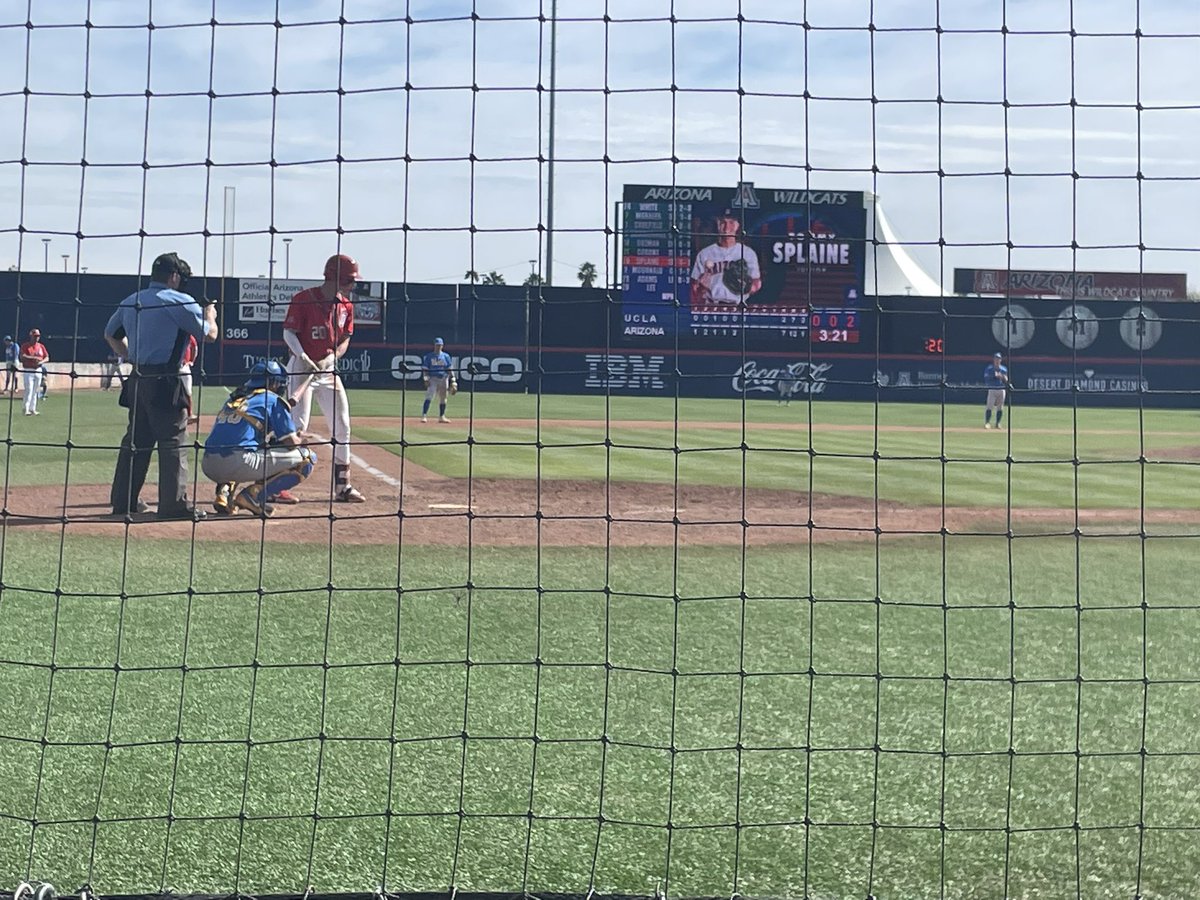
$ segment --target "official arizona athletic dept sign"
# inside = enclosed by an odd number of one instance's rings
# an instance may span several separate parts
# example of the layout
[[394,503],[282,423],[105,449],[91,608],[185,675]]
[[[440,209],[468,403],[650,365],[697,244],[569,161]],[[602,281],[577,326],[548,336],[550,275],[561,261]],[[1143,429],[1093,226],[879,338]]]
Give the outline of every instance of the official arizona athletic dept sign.
[[857,314],[865,280],[866,213],[863,192],[807,189],[771,189],[744,182],[724,187],[625,185],[623,196],[621,259],[623,276],[622,335],[626,343],[659,344],[668,334],[710,345],[735,344],[746,331],[806,343],[815,328],[820,330],[819,343],[858,343]]
[[954,291],[959,294],[997,294],[1012,297],[1056,297],[1068,300],[1135,300],[1182,301],[1187,299],[1186,274],[1122,272],[971,269],[955,268],[954,273]]

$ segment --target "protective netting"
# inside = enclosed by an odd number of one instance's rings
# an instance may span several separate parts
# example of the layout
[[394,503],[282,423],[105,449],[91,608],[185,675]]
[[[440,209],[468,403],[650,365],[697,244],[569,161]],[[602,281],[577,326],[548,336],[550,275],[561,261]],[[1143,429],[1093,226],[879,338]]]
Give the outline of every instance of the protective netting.
[[[1188,2],[635,0],[0,0],[1,328],[50,358],[16,356],[5,416],[0,544],[0,890],[38,882],[105,895],[442,894],[832,897],[1181,897],[1200,884],[1197,571],[1196,322],[1185,284],[1196,263],[1197,18]],[[336,253],[355,257],[354,326],[334,376],[350,388],[348,425],[312,412],[317,469],[273,515],[156,521],[153,462],[144,513],[113,517],[111,485],[126,414],[115,399],[131,368],[103,338],[109,315],[169,250],[192,263],[191,293],[218,306],[220,339],[199,346],[187,440],[189,502],[205,510],[216,495],[200,460],[228,392],[262,359],[285,359],[284,311]],[[435,339],[443,339],[458,394],[425,393]],[[340,502],[342,458],[364,503]],[[985,372],[997,353],[1010,380]]]

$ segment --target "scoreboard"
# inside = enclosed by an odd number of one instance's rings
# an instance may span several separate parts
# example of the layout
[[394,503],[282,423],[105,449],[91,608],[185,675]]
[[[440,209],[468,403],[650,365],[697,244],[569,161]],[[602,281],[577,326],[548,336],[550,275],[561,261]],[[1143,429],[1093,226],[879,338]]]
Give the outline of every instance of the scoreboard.
[[755,344],[853,346],[862,340],[859,306],[865,279],[866,214],[862,192],[765,189],[744,181],[735,188],[626,185],[621,220],[622,319],[625,344],[652,343],[667,337],[677,343],[707,346]]

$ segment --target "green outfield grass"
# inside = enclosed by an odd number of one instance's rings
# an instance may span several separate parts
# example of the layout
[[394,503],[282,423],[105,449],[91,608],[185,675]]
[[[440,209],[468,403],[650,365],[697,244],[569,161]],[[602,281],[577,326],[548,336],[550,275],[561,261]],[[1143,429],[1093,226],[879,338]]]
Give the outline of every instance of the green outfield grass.
[[[1024,408],[1010,412],[1011,431],[984,431],[978,406],[804,402],[785,407],[773,402],[468,394],[454,398],[452,426],[419,425],[420,394],[360,390],[352,394],[356,439],[383,446],[437,472],[453,476],[635,480],[805,490],[921,505],[1111,509],[1193,509],[1200,505],[1200,442],[1196,437],[1197,414],[1190,411]],[[82,393],[54,396],[38,418],[10,417],[3,427],[17,445],[0,455],[8,484],[108,483],[116,446],[124,429],[114,394]],[[202,392],[201,411],[215,413],[224,391],[213,387]],[[630,422],[661,423],[668,427],[636,426]]]
[[[769,896],[920,898],[1188,897],[1200,879],[1200,684],[1194,670],[1200,655],[1200,534],[930,537],[776,547],[638,548],[337,547],[153,540],[153,526],[136,526],[129,541],[78,533],[0,529],[0,885],[35,876],[71,889],[87,880],[102,894],[163,889],[243,892],[367,890],[511,890]],[[361,426],[357,433],[449,475],[627,478],[807,488],[819,491],[923,502],[1053,505],[1184,508],[1200,500],[1190,459],[1193,413],[1017,409],[1012,432],[983,432],[978,407],[617,400],[459,395],[450,427],[414,423],[419,395],[354,393],[355,416],[395,416],[392,426]],[[114,395],[80,394],[74,404],[53,396],[39,418],[8,417],[7,485],[108,482],[123,423]],[[679,422],[679,431],[607,424],[626,421]],[[204,391],[203,411],[216,411],[218,391]],[[703,425],[746,421],[746,432]]]

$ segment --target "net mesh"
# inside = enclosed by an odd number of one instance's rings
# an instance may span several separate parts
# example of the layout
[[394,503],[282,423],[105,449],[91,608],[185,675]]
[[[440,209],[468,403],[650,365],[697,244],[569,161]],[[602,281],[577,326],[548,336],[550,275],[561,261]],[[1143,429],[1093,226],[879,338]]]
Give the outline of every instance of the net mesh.
[[[47,401],[26,419],[24,360],[6,410],[0,545],[0,889],[42,882],[109,895],[426,893],[846,897],[1174,897],[1196,884],[1197,770],[1196,454],[1186,413],[1155,408],[1193,402],[1189,350],[1152,365],[1150,335],[1195,329],[1192,312],[1140,311],[1157,272],[1195,265],[1193,139],[1200,98],[1186,76],[1200,40],[1193,12],[1177,3],[784,3],[753,0],[538,0],[133,2],[0,1],[0,167],[5,328],[22,342],[36,325],[50,348]],[[337,413],[314,444],[322,461],[296,507],[222,523],[111,519],[109,488],[125,415],[113,398],[128,369],[103,360],[106,317],[168,249],[192,261],[194,294],[219,301],[222,334],[197,361],[188,494],[203,507],[213,487],[200,472],[205,433],[252,360],[287,355],[279,328],[289,296],[316,281],[330,253],[354,254],[366,279],[342,376],[352,390],[351,474],[367,503],[336,503]],[[847,250],[864,256],[863,343],[839,357],[856,326],[774,312],[766,345],[748,317],[679,303],[696,253],[721,227],[682,222],[680,186],[758,183],[810,194],[791,203],[811,212],[820,191],[864,191],[869,225]],[[926,295],[958,268],[1131,272],[1135,315],[1015,300],[979,311]],[[685,260],[659,323],[627,318],[633,184],[668,190],[659,246]],[[978,373],[996,348],[1025,372],[999,433],[982,440]],[[424,393],[422,357],[445,330],[461,387],[441,431]],[[1059,336],[1059,355],[1012,360],[1037,329]],[[896,240],[874,198],[886,196],[908,240]],[[1125,344],[1098,357],[1089,344],[1119,330]],[[625,338],[668,322],[663,338],[637,345]],[[730,291],[758,291],[745,261]],[[986,339],[949,348],[974,322]],[[822,290],[810,268],[798,290]],[[1091,402],[1106,389],[1124,406]]]

